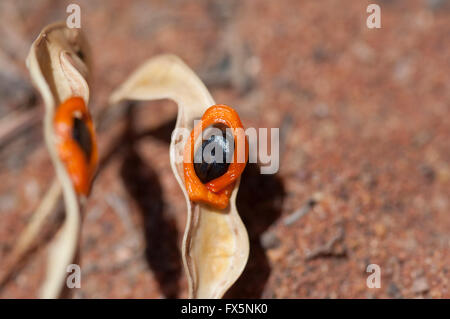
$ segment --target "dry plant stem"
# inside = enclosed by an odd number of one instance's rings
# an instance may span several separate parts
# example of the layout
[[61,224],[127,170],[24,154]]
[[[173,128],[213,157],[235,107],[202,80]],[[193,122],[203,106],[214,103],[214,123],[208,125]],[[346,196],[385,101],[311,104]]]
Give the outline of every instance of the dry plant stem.
[[81,221],[80,212],[80,200],[75,191],[71,180],[63,164],[59,158],[55,145],[55,137],[53,123],[54,114],[57,107],[68,98],[74,96],[82,96],[87,106],[89,98],[89,90],[87,82],[88,72],[88,62],[79,57],[88,57],[86,43],[79,29],[68,29],[63,22],[47,26],[33,43],[27,58],[27,64],[33,83],[41,94],[45,104],[44,133],[46,144],[60,184],[64,198],[65,208],[65,220],[60,230],[52,241],[49,253],[46,278],[41,288],[40,297],[45,298],[55,298],[59,297],[65,283],[67,265],[72,263],[79,247],[79,237]]
[[9,114],[0,121],[0,147],[9,141],[17,137],[20,133],[33,126],[40,122],[39,115],[40,117],[40,109],[35,109],[25,112],[16,112]]
[[43,227],[45,222],[52,212],[54,212],[61,196],[61,186],[58,180],[55,179],[40,203],[37,209],[33,214],[25,229],[23,230],[18,239],[10,254],[8,255],[0,275],[0,286],[7,277],[12,273],[17,265],[22,259],[28,251],[32,248],[35,243],[40,231]]
[[[187,220],[182,247],[183,263],[188,278],[190,298],[221,298],[241,274],[247,262],[249,251],[249,244],[248,235],[236,208],[236,197],[239,186],[238,179],[230,197],[230,205],[224,210],[214,209],[209,206],[190,201],[184,184],[183,171],[183,162],[175,159],[182,159],[186,139],[179,138],[174,134],[171,141],[170,148],[171,167],[186,199],[187,209]],[[161,55],[147,61],[130,76],[127,81],[113,93],[110,100],[111,105],[125,99],[140,100],[170,99],[178,103],[178,115],[175,129],[185,128],[190,132],[193,128],[194,120],[200,119],[208,107],[216,104],[205,86],[192,70],[183,63],[178,57],[171,55]]]

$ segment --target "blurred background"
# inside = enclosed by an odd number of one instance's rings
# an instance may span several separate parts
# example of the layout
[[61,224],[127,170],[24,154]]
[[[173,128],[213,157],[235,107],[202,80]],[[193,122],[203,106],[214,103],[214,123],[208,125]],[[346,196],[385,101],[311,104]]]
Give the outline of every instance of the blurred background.
[[[31,44],[45,25],[67,18],[66,8],[71,2],[81,5],[81,25],[91,45],[93,61],[90,109],[102,122],[97,123],[101,163],[84,218],[81,249],[82,288],[73,290],[74,298],[150,298],[187,297],[187,286],[179,251],[185,223],[185,201],[169,165],[169,143],[177,112],[175,103],[168,101],[141,103],[134,107],[107,109],[108,95],[140,64],[156,54],[173,53],[181,57],[205,82],[217,102],[234,106],[246,127],[280,127],[280,171],[274,175],[260,175],[256,165],[246,167],[238,197],[238,208],[250,234],[251,252],[246,270],[226,297],[247,298],[450,298],[449,284],[450,246],[449,192],[450,188],[450,0],[388,0],[182,1],[63,1],[43,0],[25,1],[1,0],[0,11],[0,267],[55,176],[44,144],[41,122],[44,110],[41,98],[33,88],[24,62]],[[62,220],[60,212],[43,231],[36,248],[12,278],[0,288],[0,298],[35,298],[45,274],[47,244]],[[368,29],[366,8],[371,3],[380,4],[382,29]],[[381,266],[381,289],[369,289],[366,284],[368,264]]]

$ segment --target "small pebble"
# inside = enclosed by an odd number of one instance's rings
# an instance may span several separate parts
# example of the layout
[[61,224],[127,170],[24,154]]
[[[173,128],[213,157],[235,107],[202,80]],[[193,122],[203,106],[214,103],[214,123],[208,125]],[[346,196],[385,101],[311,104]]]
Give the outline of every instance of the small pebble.
[[396,284],[392,282],[391,282],[388,287],[387,292],[390,297],[395,298],[402,298],[402,295],[400,290]]
[[268,232],[263,233],[260,240],[261,242],[262,247],[267,250],[268,249],[270,249],[277,248],[280,244],[281,243],[279,238],[278,237],[275,233],[271,231],[266,231]]
[[424,277],[420,277],[415,280],[412,287],[412,291],[415,293],[424,293],[428,291],[429,290],[429,286],[426,278]]

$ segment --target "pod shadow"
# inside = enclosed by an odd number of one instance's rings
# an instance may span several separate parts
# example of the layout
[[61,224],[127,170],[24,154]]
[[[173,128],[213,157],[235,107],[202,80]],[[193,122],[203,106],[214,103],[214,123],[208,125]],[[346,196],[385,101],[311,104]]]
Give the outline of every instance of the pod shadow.
[[285,190],[280,178],[277,174],[269,175],[261,175],[259,166],[256,164],[249,163],[246,168],[242,176],[239,191],[237,197],[237,207],[240,215],[248,231],[250,242],[250,253],[248,262],[244,271],[238,280],[225,295],[224,298],[261,298],[265,286],[271,272],[271,268],[265,251],[261,244],[261,236],[281,215],[281,211],[283,200],[285,196]]
[[[158,175],[155,171],[140,155],[135,144],[142,136],[136,136],[132,130],[134,107],[130,107],[128,114],[128,128],[125,133],[124,144],[124,159],[120,171],[120,175],[128,193],[135,201],[142,216],[143,221],[146,245],[145,254],[146,260],[156,279],[162,292],[166,298],[176,298],[179,293],[179,281],[182,269],[181,260],[177,242],[177,229],[175,220],[169,217],[164,213],[165,209],[164,197],[160,181]],[[164,136],[163,132],[156,130],[153,134]],[[150,135],[151,131],[146,134]]]

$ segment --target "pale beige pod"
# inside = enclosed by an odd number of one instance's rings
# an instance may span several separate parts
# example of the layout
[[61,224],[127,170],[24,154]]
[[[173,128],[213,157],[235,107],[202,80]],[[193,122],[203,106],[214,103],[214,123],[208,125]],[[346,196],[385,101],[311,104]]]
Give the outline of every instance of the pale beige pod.
[[[240,182],[237,182],[230,198],[230,205],[224,210],[218,210],[206,205],[191,202],[185,189],[182,159],[186,138],[176,134],[172,134],[170,149],[170,157],[172,170],[186,198],[187,210],[187,220],[182,247],[183,262],[189,285],[189,298],[221,298],[240,276],[246,265],[249,253],[249,241],[246,229],[238,213],[236,206],[236,198]],[[149,60],[141,66],[111,95],[110,103],[114,104],[126,99],[137,100],[172,99],[178,104],[178,116],[174,133],[184,128],[189,134],[194,127],[194,120],[200,119],[208,107],[216,104],[205,86],[190,68],[177,57],[172,55],[160,55]]]
[[[55,110],[62,102],[71,97],[76,96],[81,96],[87,106],[89,99],[89,89],[87,79],[89,75],[88,58],[88,48],[80,29],[70,29],[62,22],[46,26],[33,43],[26,61],[32,81],[42,96],[45,105],[44,126],[44,134],[47,148],[56,172],[57,180],[52,187],[50,191],[51,198],[57,198],[62,188],[65,207],[65,219],[63,224],[51,244],[45,281],[41,287],[40,298],[58,298],[66,284],[67,266],[73,263],[79,247],[79,238],[81,222],[81,209],[85,200],[85,196],[78,196],[64,165],[59,158],[55,144],[56,137],[54,131],[53,121]],[[42,211],[49,212],[55,200],[48,201]],[[35,225],[34,229],[39,228]]]

